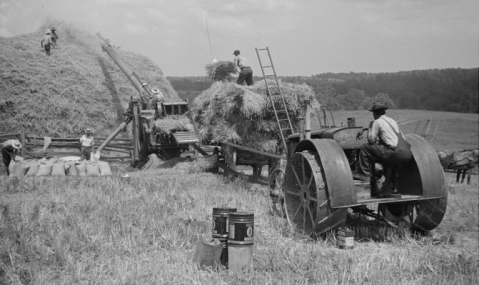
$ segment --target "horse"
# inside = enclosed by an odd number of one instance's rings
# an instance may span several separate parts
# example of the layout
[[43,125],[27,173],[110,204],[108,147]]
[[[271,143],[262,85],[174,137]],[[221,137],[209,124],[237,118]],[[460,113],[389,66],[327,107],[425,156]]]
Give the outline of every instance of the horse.
[[474,150],[452,151],[448,150],[442,151],[437,152],[439,158],[442,166],[444,170],[457,170],[456,181],[458,184],[462,173],[462,178],[460,182],[463,183],[467,173],[467,184],[470,184],[472,169],[477,165],[478,161],[479,153],[479,148]]

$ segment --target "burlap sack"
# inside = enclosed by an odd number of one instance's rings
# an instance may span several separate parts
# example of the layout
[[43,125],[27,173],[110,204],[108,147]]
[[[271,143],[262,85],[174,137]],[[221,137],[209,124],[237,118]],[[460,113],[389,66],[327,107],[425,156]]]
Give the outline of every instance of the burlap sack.
[[52,164],[41,164],[39,167],[38,172],[37,170],[36,176],[50,176],[51,174],[52,168]]
[[51,176],[66,176],[65,169],[65,163],[60,161],[58,162],[57,162],[52,165],[52,169]]
[[96,163],[88,163],[87,162],[86,167],[87,176],[99,176],[100,174],[100,168],[98,164]]

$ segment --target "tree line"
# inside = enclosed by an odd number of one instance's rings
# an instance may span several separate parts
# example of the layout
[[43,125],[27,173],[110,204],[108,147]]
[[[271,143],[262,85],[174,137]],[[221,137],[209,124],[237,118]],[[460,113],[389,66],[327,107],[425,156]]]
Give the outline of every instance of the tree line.
[[[350,110],[367,109],[372,102],[380,100],[386,103],[391,108],[429,110],[474,113],[479,113],[479,93],[478,89],[479,83],[479,68],[468,69],[456,68],[440,69],[406,71],[391,73],[324,73],[311,76],[294,76],[280,77],[282,81],[300,84],[307,84],[312,87],[319,102],[334,110]],[[212,81],[206,77],[168,77],[174,88],[178,91],[179,95],[186,94],[191,99],[211,86]],[[256,77],[255,81],[262,78]]]

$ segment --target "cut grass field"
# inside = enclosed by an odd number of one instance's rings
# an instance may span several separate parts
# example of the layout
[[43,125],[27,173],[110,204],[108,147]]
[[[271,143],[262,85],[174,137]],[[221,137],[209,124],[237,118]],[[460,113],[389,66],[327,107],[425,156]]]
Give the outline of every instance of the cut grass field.
[[[49,178],[20,180],[16,178],[0,177],[0,284],[310,284],[478,284],[478,183],[476,175],[470,185],[456,184],[450,174],[446,175],[449,198],[447,213],[442,223],[433,233],[433,237],[414,238],[393,236],[385,242],[357,241],[353,250],[336,249],[332,236],[325,240],[314,241],[291,230],[285,221],[269,214],[269,197],[267,189],[239,180],[230,180],[214,174],[196,174],[179,177],[170,169],[143,177],[135,177],[129,185],[121,181],[119,176],[93,178]],[[254,274],[251,280],[241,280],[225,271],[213,272],[198,271],[191,263],[195,244],[201,235],[211,233],[211,208],[219,206],[235,207],[255,214]]]
[[[428,134],[432,136],[437,126],[437,130],[433,138],[427,136],[427,140],[433,145],[436,150],[459,150],[479,148],[479,114],[460,113],[435,111],[413,110],[387,110],[386,115],[396,120],[400,125],[401,130],[405,133],[412,133],[421,134],[427,130],[426,125],[427,120],[431,120],[431,124],[429,128]],[[358,110],[354,111],[335,111],[333,114],[336,126],[347,125],[347,118],[354,117],[357,125],[367,127],[373,119],[372,113],[365,110]],[[312,120],[313,129],[319,127],[317,117]],[[328,119],[330,118],[328,112]]]

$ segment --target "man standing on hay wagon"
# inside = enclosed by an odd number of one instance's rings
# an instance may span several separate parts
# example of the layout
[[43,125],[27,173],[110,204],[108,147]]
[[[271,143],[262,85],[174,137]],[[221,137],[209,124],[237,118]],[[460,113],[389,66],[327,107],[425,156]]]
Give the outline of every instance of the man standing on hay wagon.
[[378,193],[374,193],[378,191],[375,177],[371,175],[372,173],[371,167],[376,163],[380,163],[387,167],[392,167],[399,164],[407,162],[412,158],[412,154],[410,150],[410,144],[406,142],[395,120],[387,116],[385,111],[389,108],[383,103],[379,102],[375,102],[370,110],[373,114],[375,120],[370,122],[369,128],[365,128],[357,134],[357,138],[361,139],[362,133],[368,129],[368,144],[364,144],[359,150],[357,172],[354,177],[360,180],[366,181],[370,181],[373,193],[380,197],[388,197],[393,191],[394,184],[387,179],[383,186]]
[[94,140],[92,134],[92,130],[89,128],[87,128],[85,132],[87,134],[83,135],[80,139],[81,147],[81,157],[82,161],[84,159],[90,160],[91,156],[92,149],[94,144]]
[[22,146],[20,142],[21,141],[11,139],[4,142],[2,146],[1,151],[3,159],[4,164],[5,164],[7,175],[8,176],[10,175],[9,170],[9,166],[12,160],[15,160],[16,156],[21,148]]
[[248,86],[250,86],[254,84],[253,79],[253,74],[252,70],[247,61],[244,57],[240,56],[240,51],[235,49],[234,53],[235,57],[234,59],[234,63],[235,67],[239,69],[239,75],[237,80],[237,84],[243,85],[245,81]]

